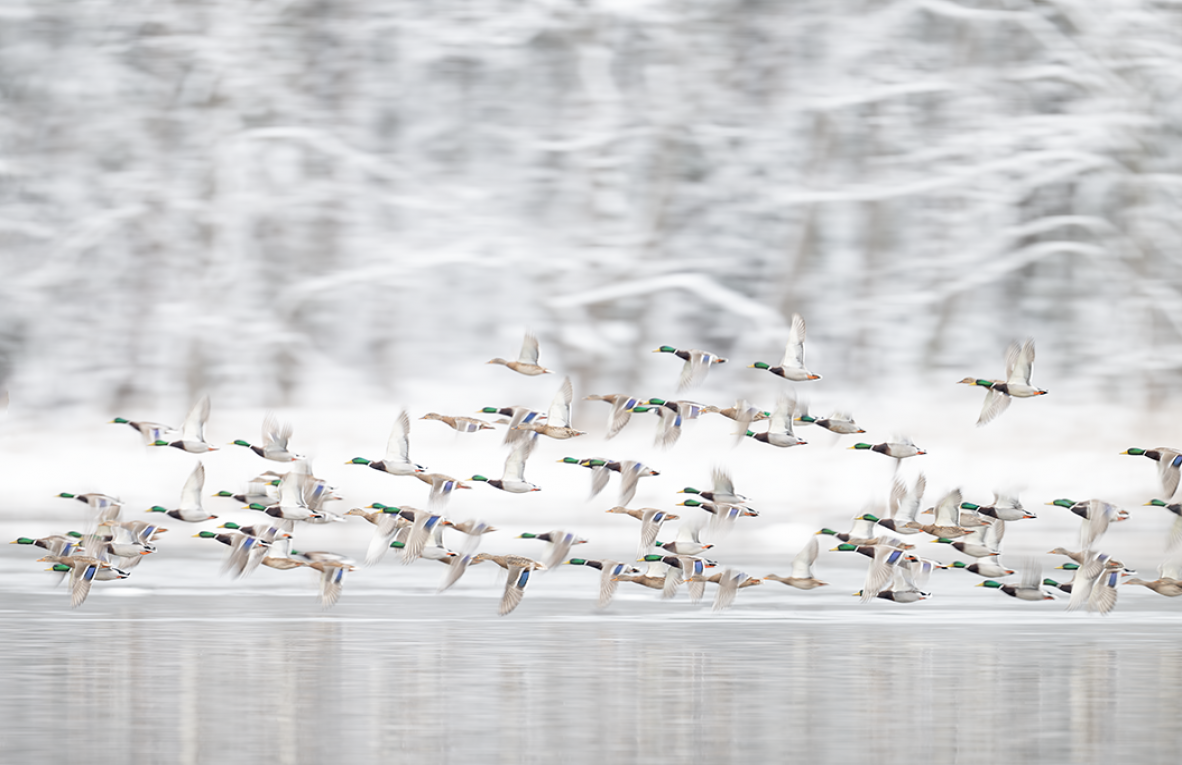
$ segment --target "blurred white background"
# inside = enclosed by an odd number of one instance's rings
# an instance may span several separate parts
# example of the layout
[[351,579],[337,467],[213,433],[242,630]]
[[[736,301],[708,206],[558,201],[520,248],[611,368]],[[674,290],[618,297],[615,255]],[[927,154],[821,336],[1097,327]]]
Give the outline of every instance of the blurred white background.
[[[47,414],[81,407],[127,416],[127,407],[184,408],[204,391],[223,407],[274,407],[417,400],[422,392],[474,385],[469,362],[514,354],[526,327],[541,336],[544,364],[574,375],[577,394],[654,386],[663,379],[648,353],[659,344],[708,348],[741,364],[778,359],[793,311],[809,321],[809,363],[831,390],[947,384],[965,375],[999,376],[1006,343],[1029,334],[1040,342],[1036,381],[1064,399],[1153,407],[1172,401],[1182,365],[1182,5],[1176,2],[1039,2],[1020,0],[860,2],[703,0],[236,2],[2,1],[0,17],[0,388],[10,389],[13,408]],[[729,369],[725,396],[758,396],[758,379]]]

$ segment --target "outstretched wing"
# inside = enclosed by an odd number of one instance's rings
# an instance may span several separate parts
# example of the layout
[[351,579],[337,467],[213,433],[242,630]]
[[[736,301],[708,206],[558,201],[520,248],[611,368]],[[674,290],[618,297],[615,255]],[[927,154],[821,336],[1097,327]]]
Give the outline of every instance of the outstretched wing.
[[804,352],[803,345],[805,340],[806,330],[805,322],[799,314],[794,314],[788,340],[780,363],[780,367],[804,369]]
[[537,364],[539,356],[539,343],[536,337],[530,333],[524,334],[523,344],[518,359],[519,362],[531,364]]

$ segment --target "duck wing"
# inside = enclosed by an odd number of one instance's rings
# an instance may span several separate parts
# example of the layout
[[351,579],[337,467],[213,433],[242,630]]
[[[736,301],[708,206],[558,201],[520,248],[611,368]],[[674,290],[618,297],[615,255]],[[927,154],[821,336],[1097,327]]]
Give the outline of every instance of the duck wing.
[[390,544],[401,528],[405,527],[405,522],[397,513],[381,513],[376,519],[374,532],[368,547],[364,563],[367,566],[372,566],[379,562],[390,548]]
[[993,389],[987,389],[983,405],[977,423],[978,427],[985,425],[1000,415],[1008,408],[1011,401],[1011,397]]
[[793,559],[791,577],[798,579],[810,579],[814,577],[813,567],[818,554],[819,548],[818,542],[816,536],[812,536],[810,540]]
[[547,424],[556,427],[570,427],[571,417],[571,405],[573,398],[573,388],[569,376],[565,377],[548,410]]
[[1164,491],[1168,497],[1172,497],[1179,485],[1180,471],[1182,464],[1182,452],[1166,447],[1158,447],[1154,449],[1160,453],[1158,464],[1159,477]]
[[1111,570],[1104,570],[1100,575],[1097,582],[1093,585],[1091,593],[1088,599],[1088,610],[1106,614],[1114,609],[1117,599],[1117,585],[1120,574],[1120,570],[1115,569]]
[[183,511],[202,511],[202,495],[205,479],[205,471],[203,463],[199,461],[197,465],[187,479],[182,489],[179,509]]
[[682,415],[666,406],[660,406],[655,409],[658,416],[658,426],[654,445],[664,448],[668,448],[675,444],[681,434]]
[[1033,339],[1027,339],[1021,346],[1016,342],[1012,343],[1007,351],[1007,362],[1006,366],[1007,384],[1018,384],[1029,386],[1032,373],[1032,369],[1035,358],[1035,344]]
[[794,313],[787,343],[780,364],[784,368],[804,369],[804,350],[803,346],[806,334],[806,327],[805,322],[799,314]]
[[409,453],[409,437],[410,423],[408,412],[403,408],[396,420],[388,440],[385,457],[386,461],[405,464],[410,462]]
[[647,469],[641,462],[630,460],[620,462],[620,475],[621,479],[620,486],[619,505],[626,506],[635,495],[639,480],[645,473]]
[[617,435],[630,420],[632,413],[632,409],[640,403],[639,399],[628,395],[618,395],[612,404],[612,409],[609,420],[609,427],[605,438],[610,439]]
[[962,501],[962,491],[958,488],[949,492],[939,500],[935,508],[935,526],[941,526],[958,527],[960,512],[959,507]]
[[510,564],[504,592],[499,607],[499,615],[504,616],[511,612],[519,605],[523,598],[525,589],[532,573],[531,569],[523,566],[515,565]]
[[524,363],[536,365],[539,357],[539,343],[537,338],[531,333],[526,333],[523,339],[523,343],[519,354],[518,361]]
[[210,400],[208,395],[201,398],[191,409],[183,422],[181,432],[183,441],[189,441],[204,442],[204,428],[210,413]]

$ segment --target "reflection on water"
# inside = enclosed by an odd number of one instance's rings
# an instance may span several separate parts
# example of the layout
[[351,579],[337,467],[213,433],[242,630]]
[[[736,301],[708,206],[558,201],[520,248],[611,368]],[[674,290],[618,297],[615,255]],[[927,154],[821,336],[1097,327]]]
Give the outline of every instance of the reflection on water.
[[851,611],[849,619],[801,619],[792,615],[676,618],[623,613],[598,615],[563,606],[531,618],[495,619],[481,601],[403,597],[371,599],[334,614],[309,616],[303,599],[241,596],[230,614],[218,598],[194,595],[151,607],[148,599],[129,599],[86,613],[49,609],[31,596],[10,595],[0,630],[6,648],[0,659],[5,684],[0,721],[7,761],[36,762],[67,754],[98,762],[385,762],[755,762],[759,761],[911,763],[1173,761],[1182,739],[1182,656],[1175,625],[1123,624],[1116,620],[1025,623],[1001,611],[997,622],[907,622]]

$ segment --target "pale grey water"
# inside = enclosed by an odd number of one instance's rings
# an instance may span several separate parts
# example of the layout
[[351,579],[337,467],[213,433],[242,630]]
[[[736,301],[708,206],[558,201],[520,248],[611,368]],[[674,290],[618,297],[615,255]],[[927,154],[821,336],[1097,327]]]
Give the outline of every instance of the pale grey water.
[[713,615],[707,605],[660,601],[656,592],[625,586],[607,613],[594,611],[592,572],[566,569],[534,584],[518,611],[503,619],[494,615],[499,586],[493,572],[474,569],[452,593],[432,594],[442,568],[421,563],[351,580],[337,608],[320,611],[305,572],[265,572],[238,584],[215,579],[211,560],[157,560],[154,577],[98,585],[82,610],[70,611],[65,594],[47,586],[29,587],[28,563],[5,557],[6,589],[0,592],[0,672],[6,689],[0,707],[4,762],[322,762],[749,762],[1000,763],[1175,762],[1182,742],[1182,604],[1128,587],[1110,618],[1063,613],[1061,603],[1021,603],[968,585],[976,581],[943,571],[945,595],[912,607],[880,602],[863,607],[840,586],[805,594],[777,585],[745,590],[732,611]]

